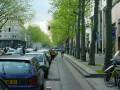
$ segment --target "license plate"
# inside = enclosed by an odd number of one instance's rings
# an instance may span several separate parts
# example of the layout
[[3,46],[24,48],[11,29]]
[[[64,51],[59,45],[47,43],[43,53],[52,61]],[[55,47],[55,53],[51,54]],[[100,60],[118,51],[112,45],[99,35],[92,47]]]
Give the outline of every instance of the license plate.
[[10,85],[16,85],[17,84],[17,80],[5,80],[6,83]]

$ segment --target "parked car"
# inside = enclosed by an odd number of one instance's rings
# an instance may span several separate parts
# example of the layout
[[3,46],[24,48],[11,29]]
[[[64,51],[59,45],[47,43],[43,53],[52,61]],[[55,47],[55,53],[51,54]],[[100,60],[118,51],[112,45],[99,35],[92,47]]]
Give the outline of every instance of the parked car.
[[7,52],[6,51],[5,55],[13,55],[17,53],[17,51],[15,49],[11,48],[9,48]]
[[1,47],[0,49],[0,55],[1,57],[4,53],[4,51]]
[[34,49],[30,48],[26,48],[26,53],[32,52]]
[[45,74],[44,73],[46,79],[48,74],[49,68],[49,62],[48,62],[46,57],[44,53],[33,52],[31,53],[26,53],[25,55],[29,56],[33,56],[31,55],[35,56],[38,61],[40,66],[43,70]]
[[0,90],[10,90],[7,84],[1,79],[0,80]]
[[44,49],[36,51],[39,53],[44,53],[44,54],[46,58],[49,63],[49,67],[50,66],[52,61],[51,62],[51,58],[50,53],[48,49]]
[[44,73],[42,69],[41,70],[39,64],[38,59],[37,61],[35,57],[21,56],[7,56],[5,57],[6,56],[0,58],[0,77],[3,78],[6,83],[7,83],[11,90],[39,90],[43,88],[44,84]]

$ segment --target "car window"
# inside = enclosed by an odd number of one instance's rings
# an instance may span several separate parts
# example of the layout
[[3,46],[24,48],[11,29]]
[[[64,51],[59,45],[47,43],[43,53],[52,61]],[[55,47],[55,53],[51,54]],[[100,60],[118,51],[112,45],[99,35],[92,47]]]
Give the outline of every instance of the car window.
[[37,60],[40,62],[43,62],[44,60],[43,56],[37,56]]
[[11,74],[26,74],[31,73],[30,68],[30,64],[25,62],[16,62],[4,61],[0,61],[0,73]]
[[38,59],[37,61],[35,57],[32,61],[33,66],[37,69],[35,70],[39,70],[40,65],[39,64]]
[[27,53],[26,56],[36,56],[39,62],[43,62],[43,60],[44,56],[41,54],[29,53]]

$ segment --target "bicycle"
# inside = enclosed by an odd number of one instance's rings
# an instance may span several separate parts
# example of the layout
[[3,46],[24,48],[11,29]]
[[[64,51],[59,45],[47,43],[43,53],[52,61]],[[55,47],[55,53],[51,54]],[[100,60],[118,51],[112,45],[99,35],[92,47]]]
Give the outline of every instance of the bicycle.
[[105,73],[104,81],[106,86],[109,87],[117,86],[119,89],[120,90],[120,65],[113,64],[110,66],[104,71]]

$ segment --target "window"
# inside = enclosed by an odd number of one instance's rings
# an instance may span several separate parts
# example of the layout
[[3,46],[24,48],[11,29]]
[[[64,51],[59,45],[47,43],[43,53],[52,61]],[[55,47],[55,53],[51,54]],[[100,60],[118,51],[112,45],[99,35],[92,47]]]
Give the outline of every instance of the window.
[[11,28],[7,29],[10,31],[8,32],[11,32]]

